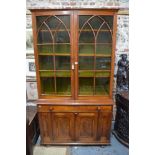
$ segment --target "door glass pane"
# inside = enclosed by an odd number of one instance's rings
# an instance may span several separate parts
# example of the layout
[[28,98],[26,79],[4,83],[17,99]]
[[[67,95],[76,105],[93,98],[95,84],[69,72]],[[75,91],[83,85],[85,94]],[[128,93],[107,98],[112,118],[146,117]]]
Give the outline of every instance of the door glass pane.
[[97,37],[97,43],[112,43],[111,33],[109,32],[99,32],[99,33]]
[[61,77],[57,77],[56,82],[57,86],[56,84],[57,88],[57,94],[60,95],[71,95],[71,87],[70,78],[65,77],[61,78],[63,77],[59,78]]
[[80,38],[79,43],[94,43],[95,42],[93,32],[89,31],[88,32],[82,31],[80,35]]
[[68,44],[55,44],[54,49],[55,47],[54,51],[55,49],[55,54],[62,54],[67,55],[65,54],[70,54],[70,45]]
[[111,64],[112,42],[112,37],[113,29],[112,31],[113,23],[113,16],[105,16],[95,15],[90,16],[85,15],[85,16],[81,15],[80,17],[79,15],[79,41],[78,56],[79,64],[78,68],[79,82],[79,95],[88,95],[92,96],[99,95],[105,95],[109,94],[109,87],[111,71]]
[[54,69],[53,64],[53,56],[39,56],[39,66],[40,70],[53,70]]
[[56,62],[56,70],[70,70],[70,57],[68,56],[56,56],[55,62],[56,60],[55,64]]
[[50,30],[44,30],[46,31],[41,30],[43,31],[39,31],[38,34],[38,44],[51,43],[52,43],[53,40],[51,35],[49,31]]
[[67,70],[63,71],[56,71],[56,77],[71,77],[71,71],[65,71]]
[[79,70],[93,70],[94,68],[94,57],[88,57],[90,56],[86,57],[88,56],[84,57],[80,56],[79,59]]
[[96,78],[96,82],[95,85],[96,83],[95,88],[96,86],[95,90],[95,94],[98,95],[108,95],[109,93],[109,87],[110,79],[108,78]]
[[111,58],[109,58],[97,57],[96,60],[96,70],[104,70],[108,69],[109,70],[111,66]]
[[39,72],[41,79],[41,93],[43,94],[58,95],[71,95],[71,65],[70,60],[71,62],[70,47],[70,16],[68,15],[56,15],[52,16],[42,16],[44,17],[38,16],[37,19],[37,28],[38,32],[37,39],[37,48],[39,55]]
[[94,50],[95,48],[94,44],[90,45],[92,44],[80,44],[79,47],[79,55],[92,54],[94,54]]
[[94,77],[95,73],[94,71],[86,71],[80,70],[79,73],[79,77]]
[[80,76],[79,81],[79,95],[93,95],[93,78],[81,78]]
[[70,39],[67,31],[57,31],[55,34],[55,43],[60,43],[58,44],[63,43],[69,43],[70,41]]
[[104,55],[111,55],[112,51],[112,44],[97,44],[96,49],[96,55],[100,54],[99,55],[101,54]]
[[44,94],[50,94],[54,93],[54,78],[41,77],[40,79],[41,81],[41,93]]
[[52,53],[53,51],[53,45],[38,45],[38,50],[39,54],[41,54]]

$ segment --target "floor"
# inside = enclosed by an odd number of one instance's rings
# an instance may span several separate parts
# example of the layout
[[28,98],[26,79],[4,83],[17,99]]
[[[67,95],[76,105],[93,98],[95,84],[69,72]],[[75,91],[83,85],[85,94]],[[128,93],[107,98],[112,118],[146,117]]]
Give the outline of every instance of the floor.
[[129,149],[123,145],[116,139],[114,135],[111,135],[111,145],[109,146],[78,146],[66,147],[62,147],[42,146],[39,145],[39,139],[37,144],[34,148],[34,155],[128,155],[129,153]]

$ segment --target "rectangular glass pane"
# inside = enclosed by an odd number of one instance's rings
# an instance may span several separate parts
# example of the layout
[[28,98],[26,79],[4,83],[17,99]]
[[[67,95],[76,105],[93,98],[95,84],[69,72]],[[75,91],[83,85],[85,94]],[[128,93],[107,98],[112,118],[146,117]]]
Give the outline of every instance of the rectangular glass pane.
[[43,77],[54,77],[54,72],[52,71],[40,71],[40,76]]
[[43,77],[54,77],[56,74],[56,77],[70,77],[71,75],[70,71],[56,71],[54,74],[54,71],[40,71],[40,76]]
[[53,56],[39,56],[39,66],[40,70],[50,70],[54,69],[53,64],[54,66],[53,61]]
[[90,56],[86,57],[88,56],[84,57],[80,56],[79,59],[79,70],[93,70],[94,68],[94,57],[91,56],[90,58]]
[[106,45],[108,44],[97,44],[96,47],[96,54],[110,55],[111,55],[112,51],[112,44]]
[[44,94],[49,94],[54,93],[54,78],[50,78],[42,77],[40,78],[41,82],[41,93]]
[[96,60],[96,70],[109,70],[111,66],[111,58],[109,58],[97,57]]
[[54,49],[56,54],[69,54],[70,52],[70,45],[68,44],[55,44]]
[[70,43],[70,38],[68,32],[64,30],[65,31],[57,31],[55,34],[55,43]]
[[108,95],[109,94],[109,90],[110,78],[96,78],[96,80],[95,85],[96,83],[95,88],[95,94],[98,95]]
[[38,45],[38,50],[39,54],[43,53],[41,54],[48,53],[52,53],[53,51],[53,45],[52,44],[50,45]]
[[44,30],[38,32],[38,45],[40,43],[41,44],[48,43],[52,43],[52,38],[50,32],[47,30],[42,31]]
[[71,71],[56,71],[56,77],[71,77]]
[[94,71],[79,71],[79,77],[94,77]]
[[68,56],[58,56],[54,57],[57,59],[55,59],[56,63],[56,70],[70,70],[70,57]]
[[108,71],[99,71],[101,72],[96,72],[95,77],[110,77],[110,72]]
[[93,78],[79,78],[79,95],[93,95]]
[[95,41],[94,35],[93,32],[89,31],[81,31],[79,39],[79,43],[94,43]]
[[56,80],[57,91],[57,95],[71,95],[71,79],[66,77],[61,78],[63,77],[57,77]]
[[95,48],[94,44],[91,45],[90,43],[90,45],[86,44],[82,45],[79,45],[79,55],[82,54],[94,54]]
[[110,32],[109,31],[105,32],[100,31],[97,37],[97,43],[112,43],[112,37]]

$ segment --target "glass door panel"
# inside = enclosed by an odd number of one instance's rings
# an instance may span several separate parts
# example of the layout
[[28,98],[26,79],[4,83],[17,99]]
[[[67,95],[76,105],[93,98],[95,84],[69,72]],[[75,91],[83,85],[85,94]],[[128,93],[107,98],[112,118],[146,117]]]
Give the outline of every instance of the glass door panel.
[[87,56],[85,57],[80,56],[79,59],[79,71],[82,70],[93,70],[94,68],[94,58],[92,57]]
[[66,77],[62,76],[64,77],[58,77],[56,78],[56,82],[57,94],[60,95],[71,95],[71,86],[70,77]]
[[79,31],[78,52],[78,58],[79,64],[78,68],[79,86],[79,90],[78,94],[81,96],[90,96],[101,95],[101,96],[110,94],[109,93],[110,83],[111,67],[111,63],[112,43],[112,35],[113,17],[111,16],[104,16],[94,15],[90,16],[84,15],[85,16],[81,15],[79,17],[79,28],[78,33]]
[[112,48],[112,44],[97,44],[96,49],[96,55],[107,56],[105,55],[110,56],[111,56]]
[[96,57],[96,70],[110,70],[111,68],[111,58],[100,57]]
[[71,96],[71,59],[70,38],[70,15],[53,15],[51,16],[37,16],[37,47],[39,58],[39,71],[41,86],[41,93],[45,95],[67,95]]
[[53,60],[53,56],[39,56],[39,69],[42,70],[50,70],[54,69],[53,64],[54,66]]
[[79,95],[93,95],[93,90],[94,92],[93,87],[93,78],[89,77],[91,78],[81,77],[79,79]]
[[54,78],[44,77],[42,77],[40,78],[41,82],[41,93],[44,94],[49,94],[47,95],[54,93],[55,93],[54,86]]
[[102,78],[104,77],[100,78],[97,77],[96,79],[95,86],[95,95],[108,95],[109,93],[109,82],[110,84],[109,78],[104,78],[106,77]]

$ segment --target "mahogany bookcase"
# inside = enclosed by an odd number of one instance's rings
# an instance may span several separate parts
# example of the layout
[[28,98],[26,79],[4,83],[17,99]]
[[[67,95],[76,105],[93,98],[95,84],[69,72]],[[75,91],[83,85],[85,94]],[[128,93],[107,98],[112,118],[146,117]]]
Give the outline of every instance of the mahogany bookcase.
[[114,63],[116,39],[116,26],[117,9],[56,9],[32,9],[33,38],[34,44],[35,58],[37,82],[38,92],[39,98],[37,102],[39,121],[41,136],[41,144],[62,145],[99,145],[110,144],[110,137],[113,103],[112,97],[114,68]]

